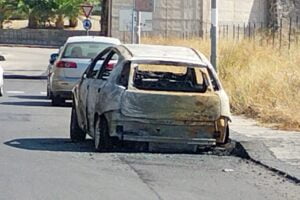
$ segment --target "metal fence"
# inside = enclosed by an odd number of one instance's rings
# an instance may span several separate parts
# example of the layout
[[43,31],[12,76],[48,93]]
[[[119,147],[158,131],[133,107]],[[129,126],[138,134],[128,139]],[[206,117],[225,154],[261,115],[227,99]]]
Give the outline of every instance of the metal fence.
[[[252,41],[261,45],[271,45],[275,48],[291,48],[294,46],[298,46],[300,37],[300,20],[298,16],[294,18],[289,18],[281,19],[279,23],[273,24],[258,23],[254,22],[253,23],[235,24],[223,24],[219,25],[219,38],[223,40],[229,40],[233,41],[248,40]],[[206,28],[205,26],[202,37],[209,39],[210,37],[210,33],[209,24],[206,24]]]
[[[272,45],[276,48],[291,48],[299,44],[300,34],[300,17],[296,17],[292,18],[285,18],[281,19],[278,23],[270,24],[257,22],[241,23],[223,23],[219,25],[219,38],[222,40],[230,40],[234,42],[236,41],[247,40],[251,41],[256,44],[265,45]],[[185,20],[186,24],[182,29],[178,30],[168,30],[168,21],[165,25],[165,28],[155,29],[151,32],[142,32],[142,37],[153,37],[172,38],[170,37],[185,39],[183,40],[199,37],[203,39],[210,39],[210,23],[202,22],[194,20],[189,21]],[[118,33],[119,37],[123,42],[127,43],[131,43],[131,31],[124,31]]]

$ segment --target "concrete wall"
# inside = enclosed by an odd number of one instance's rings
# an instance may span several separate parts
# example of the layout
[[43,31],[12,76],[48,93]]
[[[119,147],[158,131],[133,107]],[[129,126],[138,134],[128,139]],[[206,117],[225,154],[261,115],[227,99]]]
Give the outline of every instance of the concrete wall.
[[[0,44],[11,44],[32,45],[57,46],[60,46],[64,44],[68,37],[74,36],[85,35],[86,35],[86,31],[73,31],[61,30],[39,29],[0,29]],[[99,32],[90,32],[90,35],[99,35]]]
[[[180,36],[184,37],[189,36],[196,36],[201,35],[205,30],[209,29],[210,19],[210,4],[211,0],[155,0],[155,10],[153,14],[153,31],[151,32],[143,33],[146,35],[158,35],[167,37],[170,36]],[[220,24],[242,24],[250,22],[265,23],[267,22],[267,0],[219,0],[219,14]],[[130,33],[119,31],[119,9],[133,9],[134,0],[112,0],[113,7],[112,8],[112,36],[122,38],[120,39],[129,42],[131,37]]]
[[[149,32],[144,32],[144,34],[155,35],[167,36],[171,35],[182,36],[185,34],[191,34],[191,33],[199,35],[199,31],[201,30],[202,12],[200,12],[201,8],[202,1],[196,0],[155,0],[155,10],[153,13],[153,19],[152,23],[153,31]],[[119,13],[120,9],[133,9],[134,0],[113,0],[112,15],[112,36],[120,38],[127,41],[129,37],[131,37],[130,33],[119,32]]]
[[[268,9],[267,4],[267,0],[219,0],[219,23],[222,24],[242,24],[251,22],[262,23],[266,23],[267,21]],[[210,23],[210,4],[211,0],[202,0],[204,1],[203,12],[203,16],[204,14],[203,20],[208,23]]]

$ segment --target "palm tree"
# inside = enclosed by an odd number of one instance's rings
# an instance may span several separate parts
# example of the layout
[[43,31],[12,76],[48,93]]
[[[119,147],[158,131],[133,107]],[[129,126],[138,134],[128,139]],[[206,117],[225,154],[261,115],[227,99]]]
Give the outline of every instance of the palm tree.
[[9,19],[13,13],[13,12],[17,7],[18,1],[16,0],[0,0],[0,29],[4,28],[3,27],[3,24],[5,20]]
[[47,21],[54,16],[54,9],[56,5],[54,1],[55,0],[34,0],[36,1],[28,0],[20,0],[18,6],[19,10],[27,15],[29,20],[28,24],[28,28],[38,28],[38,26]]

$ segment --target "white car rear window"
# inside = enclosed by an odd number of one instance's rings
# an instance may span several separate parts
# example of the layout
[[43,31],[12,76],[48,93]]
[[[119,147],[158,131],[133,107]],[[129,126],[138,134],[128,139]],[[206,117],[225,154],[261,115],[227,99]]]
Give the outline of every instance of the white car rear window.
[[68,44],[63,54],[63,58],[93,58],[98,55],[98,53],[102,51],[106,48],[112,45],[113,44],[105,43],[87,42],[80,42],[76,43],[72,43]]

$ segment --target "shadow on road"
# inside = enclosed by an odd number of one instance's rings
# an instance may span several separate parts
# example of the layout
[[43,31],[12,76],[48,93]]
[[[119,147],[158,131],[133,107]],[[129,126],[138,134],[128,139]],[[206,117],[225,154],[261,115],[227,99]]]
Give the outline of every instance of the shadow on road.
[[93,145],[93,141],[91,140],[86,140],[85,142],[79,143],[73,143],[69,140],[71,139],[55,138],[24,138],[19,139],[15,139],[10,141],[5,142],[4,144],[15,148],[28,150],[37,151],[43,151],[64,152],[93,152],[94,150]]
[[[50,101],[23,101],[21,102],[1,102],[0,104],[3,105],[21,106],[25,106],[40,107],[54,107],[52,106]],[[64,104],[58,107],[71,107],[72,105],[72,103],[68,102]]]
[[[94,143],[92,139],[88,139],[84,142],[78,143],[73,143],[70,139],[62,138],[19,138],[21,139],[16,139],[5,142],[4,144],[11,147],[21,149],[33,151],[39,151],[62,152],[83,152],[88,153],[95,152],[94,147]],[[159,148],[150,150],[148,146],[142,143],[125,143],[121,145],[114,146],[112,150],[108,152],[102,152],[105,153],[146,153],[157,154],[155,153],[164,154],[205,154],[223,156],[228,156],[234,153],[234,149],[229,150],[231,151],[224,150],[210,149],[206,149],[195,151],[179,149],[167,148],[161,149]]]
[[18,95],[14,96],[9,96],[13,98],[25,99],[29,99],[42,100],[48,100],[47,96],[40,96],[26,95]]

